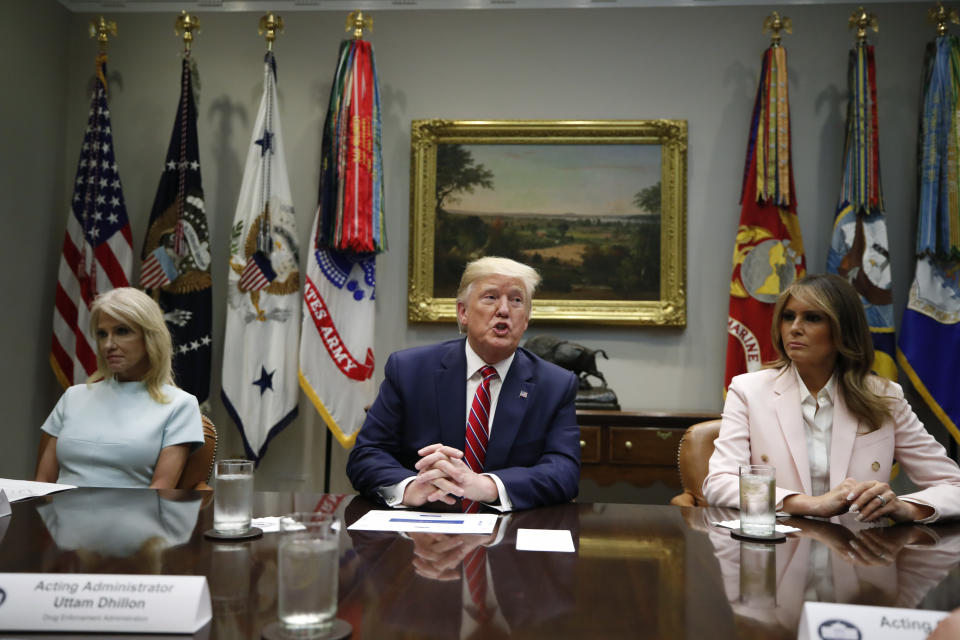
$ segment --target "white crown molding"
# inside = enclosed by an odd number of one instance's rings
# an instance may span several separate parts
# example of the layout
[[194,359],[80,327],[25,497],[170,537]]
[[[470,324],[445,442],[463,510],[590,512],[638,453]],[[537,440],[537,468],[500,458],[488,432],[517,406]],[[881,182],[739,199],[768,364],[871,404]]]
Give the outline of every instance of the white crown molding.
[[[855,5],[859,3],[842,0],[780,0],[774,3],[769,0],[58,0],[62,5],[72,12],[179,12],[183,9],[193,12],[292,11],[315,11],[390,10],[460,10],[610,8],[739,6],[760,5],[780,6],[785,5]],[[930,0],[871,0],[870,4],[907,2],[931,4]]]

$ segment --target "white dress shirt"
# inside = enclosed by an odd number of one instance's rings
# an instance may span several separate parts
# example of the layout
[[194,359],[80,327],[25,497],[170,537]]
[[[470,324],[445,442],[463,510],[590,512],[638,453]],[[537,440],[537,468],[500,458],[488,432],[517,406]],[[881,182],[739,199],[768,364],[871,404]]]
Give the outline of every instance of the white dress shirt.
[[806,387],[798,371],[793,366],[799,390],[801,408],[805,430],[811,480],[811,496],[822,496],[830,490],[830,446],[832,431],[836,383],[836,372],[832,375],[826,384],[814,397]]
[[[464,408],[464,433],[466,433],[466,426],[474,396],[482,380],[480,370],[488,364],[475,353],[469,344],[469,340],[465,340],[466,370],[467,374],[466,383],[466,404]],[[491,435],[495,422],[495,414],[502,383],[506,376],[515,357],[515,351],[509,357],[491,365],[497,370],[498,377],[492,379],[489,386],[490,400],[490,409],[488,419],[488,436]],[[395,507],[403,507],[402,502],[405,489],[409,483],[415,479],[417,475],[413,475],[396,484],[380,488],[380,494],[388,506]],[[497,488],[499,500],[498,504],[487,504],[491,508],[504,512],[512,510],[512,505],[504,485],[497,475],[493,473],[483,473],[493,480]]]

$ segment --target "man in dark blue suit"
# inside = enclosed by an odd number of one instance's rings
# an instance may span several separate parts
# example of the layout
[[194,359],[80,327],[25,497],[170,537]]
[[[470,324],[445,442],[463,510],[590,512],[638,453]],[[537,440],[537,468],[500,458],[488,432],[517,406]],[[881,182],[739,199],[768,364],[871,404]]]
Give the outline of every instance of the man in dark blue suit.
[[[579,432],[574,405],[578,384],[575,375],[517,347],[529,321],[533,293],[541,278],[534,269],[512,260],[488,256],[467,264],[457,294],[457,322],[467,338],[396,352],[388,358],[380,391],[367,416],[348,459],[347,472],[354,487],[362,494],[392,506],[418,507],[435,501],[452,505],[460,498],[505,511],[568,501],[577,496],[580,464]],[[464,458],[468,418],[479,386],[484,386],[480,370],[487,364],[497,370],[489,383],[489,435],[481,472],[474,472]]]

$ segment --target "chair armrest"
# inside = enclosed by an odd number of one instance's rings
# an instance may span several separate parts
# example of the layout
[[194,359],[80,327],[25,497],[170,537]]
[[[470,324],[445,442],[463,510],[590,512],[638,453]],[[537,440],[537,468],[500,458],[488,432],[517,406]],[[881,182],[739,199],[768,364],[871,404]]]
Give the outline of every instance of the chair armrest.
[[696,506],[696,500],[692,493],[688,491],[684,491],[684,492],[670,499],[670,504],[674,506],[687,507],[691,507]]

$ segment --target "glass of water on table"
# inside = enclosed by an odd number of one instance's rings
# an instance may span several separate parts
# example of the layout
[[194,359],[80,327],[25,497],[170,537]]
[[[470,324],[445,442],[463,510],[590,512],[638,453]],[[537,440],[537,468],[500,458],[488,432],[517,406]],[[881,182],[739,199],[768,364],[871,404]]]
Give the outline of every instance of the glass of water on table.
[[233,540],[257,537],[263,534],[259,528],[251,527],[253,495],[253,478],[254,464],[251,460],[237,459],[225,459],[215,462],[215,483],[213,529],[204,533],[207,537],[217,539],[229,539]]
[[774,535],[775,525],[775,467],[767,465],[739,465],[740,520],[740,532],[744,535],[752,537],[770,537]]
[[334,514],[299,512],[280,517],[280,537],[278,543],[278,592],[277,603],[279,623],[287,637],[308,638],[344,637],[340,628],[345,625],[348,635],[350,628],[348,624],[336,618],[338,603],[340,519]]

